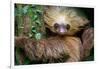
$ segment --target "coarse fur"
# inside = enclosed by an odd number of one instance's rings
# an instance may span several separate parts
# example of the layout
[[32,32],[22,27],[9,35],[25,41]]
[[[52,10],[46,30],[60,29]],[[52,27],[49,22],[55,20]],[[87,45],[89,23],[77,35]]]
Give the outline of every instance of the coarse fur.
[[[48,63],[65,62],[71,62],[80,61],[85,57],[89,55],[90,54],[86,54],[88,50],[89,53],[90,51],[90,50],[93,46],[93,29],[88,29],[88,32],[86,29],[85,34],[83,31],[82,39],[73,35],[77,34],[76,33],[83,29],[85,25],[89,23],[89,21],[86,17],[81,15],[77,9],[69,7],[52,6],[48,6],[44,8],[44,13],[43,17],[45,24],[45,28],[48,28],[52,33],[56,33],[57,35],[54,37],[52,36],[46,39],[42,39],[38,41],[36,41],[27,37],[22,36],[16,37],[15,38],[15,46],[18,47],[22,48],[26,54],[26,55],[31,61],[35,61],[41,63],[39,62],[44,63]],[[57,24],[56,28],[55,29],[55,24]],[[84,41],[87,40],[86,42]],[[70,26],[67,26],[68,25]],[[67,28],[68,27],[70,28]],[[87,37],[88,36],[90,37]]]
[[81,41],[80,42],[79,38],[72,37],[68,37],[64,38],[65,37],[60,37],[56,36],[58,37],[52,37],[47,39],[43,39],[37,42],[33,40],[26,37],[16,37],[15,44],[16,46],[20,46],[21,44],[21,48],[23,48],[26,54],[31,60],[32,61],[41,61],[43,63],[49,63],[64,62],[79,61],[80,59],[80,50],[82,46]]

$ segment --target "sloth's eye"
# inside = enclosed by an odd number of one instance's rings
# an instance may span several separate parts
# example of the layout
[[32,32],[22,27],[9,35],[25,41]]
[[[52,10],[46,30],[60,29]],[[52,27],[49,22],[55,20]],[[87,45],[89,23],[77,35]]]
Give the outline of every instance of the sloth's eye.
[[56,30],[59,26],[59,24],[55,23],[54,26],[54,27]]
[[70,25],[68,23],[66,26],[67,31],[68,30],[70,29]]

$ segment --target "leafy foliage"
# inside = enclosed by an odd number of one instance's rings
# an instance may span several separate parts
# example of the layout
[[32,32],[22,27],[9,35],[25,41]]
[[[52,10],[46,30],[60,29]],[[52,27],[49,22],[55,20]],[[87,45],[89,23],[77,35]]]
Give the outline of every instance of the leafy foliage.
[[[42,15],[43,17],[43,6],[38,5],[34,5],[30,4],[31,5],[27,4],[15,4],[15,35],[17,36],[22,35],[26,35],[22,33],[25,31],[27,31],[28,28],[29,30],[28,29],[29,33],[28,31],[27,36],[34,39],[39,40],[42,38],[43,38],[44,30],[43,26],[44,28],[43,20]],[[16,52],[15,61],[17,63],[14,63],[18,65],[19,63],[19,54],[18,53],[20,53],[20,49],[17,49],[18,52],[17,54]],[[24,58],[25,62],[23,63],[28,64],[31,62],[27,59],[27,56],[25,60]],[[27,22],[28,21],[28,25],[30,27],[26,28],[27,26],[26,24],[25,26],[25,22]],[[29,18],[29,22],[26,18],[25,20],[25,17]]]
[[[30,25],[30,30],[32,31],[28,33],[29,37],[34,38],[37,40],[42,38],[43,30],[44,30],[43,27],[43,17],[42,19],[43,11],[43,6],[35,5],[26,5],[20,4],[16,4],[15,7],[15,17],[18,18],[18,17],[20,18],[15,20],[19,21],[18,20],[21,22],[17,22],[17,26],[19,24],[21,24],[20,28],[17,30],[17,32],[21,30],[21,27],[23,29],[24,28],[23,24],[23,19],[21,18],[25,18],[22,16],[28,16],[30,18],[31,22],[29,25]],[[15,35],[18,34],[20,35],[20,33],[15,33]],[[15,27],[16,27],[16,26],[15,25]],[[15,30],[16,32],[16,29]],[[22,19],[22,20],[21,20],[21,19]]]

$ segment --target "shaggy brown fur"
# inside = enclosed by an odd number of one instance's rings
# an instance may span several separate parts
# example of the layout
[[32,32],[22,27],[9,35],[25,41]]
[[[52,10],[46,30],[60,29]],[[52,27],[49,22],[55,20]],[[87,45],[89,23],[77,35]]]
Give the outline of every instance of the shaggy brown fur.
[[80,59],[80,49],[82,46],[81,42],[78,38],[74,37],[65,37],[67,38],[61,37],[52,37],[47,39],[43,39],[37,42],[34,42],[34,40],[29,39],[26,37],[16,37],[15,44],[17,46],[19,46],[24,49],[25,52],[28,57],[32,60],[46,62],[44,63],[48,62],[47,63],[55,62],[59,62],[74,61],[79,61]]
[[34,39],[30,39],[27,37],[22,36],[20,37],[15,37],[15,46],[18,47],[22,48],[31,61],[36,60],[34,61],[39,61],[43,63],[47,63],[62,62],[70,62],[75,61],[73,62],[82,60],[86,57],[90,55],[89,54],[92,47],[93,49],[93,29],[91,28],[89,29],[88,29],[85,31],[84,32],[82,37],[83,37],[85,38],[82,38],[83,44],[81,42],[79,38],[75,37],[63,37],[59,36],[47,38],[48,39],[43,39],[39,41],[38,42],[33,40]]

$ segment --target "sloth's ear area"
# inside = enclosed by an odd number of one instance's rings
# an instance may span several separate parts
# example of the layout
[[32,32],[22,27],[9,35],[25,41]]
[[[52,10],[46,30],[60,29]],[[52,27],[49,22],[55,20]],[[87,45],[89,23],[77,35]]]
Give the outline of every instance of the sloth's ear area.
[[87,18],[83,17],[81,17],[78,21],[80,25],[80,26],[84,26],[90,23],[90,22]]
[[86,18],[84,17],[81,18],[81,23],[83,24],[87,24],[91,22]]
[[87,18],[83,18],[84,23],[90,23],[90,22]]
[[84,29],[89,27],[90,20],[88,20],[88,19],[83,17],[83,19],[82,17],[80,21],[79,19],[79,27],[80,29]]

